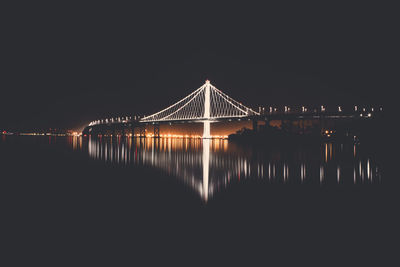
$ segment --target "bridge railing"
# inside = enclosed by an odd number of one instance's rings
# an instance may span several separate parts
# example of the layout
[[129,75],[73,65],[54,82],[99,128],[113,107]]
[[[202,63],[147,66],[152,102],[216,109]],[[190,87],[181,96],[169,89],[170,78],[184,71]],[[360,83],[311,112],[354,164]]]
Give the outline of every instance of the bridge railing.
[[368,116],[368,114],[372,115],[383,111],[383,107],[361,106],[344,107],[342,106],[327,106],[329,107],[323,105],[319,106],[284,106],[279,107],[277,106],[259,107],[259,111],[260,115],[286,115],[284,114],[291,115],[289,114],[300,115],[302,114],[307,115],[355,115]]

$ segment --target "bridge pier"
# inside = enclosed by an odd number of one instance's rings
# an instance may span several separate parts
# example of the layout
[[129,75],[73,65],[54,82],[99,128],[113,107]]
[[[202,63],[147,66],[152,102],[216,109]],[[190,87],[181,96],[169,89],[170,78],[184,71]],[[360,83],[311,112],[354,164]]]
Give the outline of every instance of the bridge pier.
[[201,138],[205,139],[209,139],[211,138],[210,131],[210,123],[211,125],[210,121],[204,121],[203,124],[203,137]]
[[130,125],[131,129],[131,135],[133,139],[134,136],[134,130],[135,128],[133,123]]
[[139,138],[144,138],[145,136],[145,130],[146,130],[144,126],[139,126]]
[[154,138],[160,138],[160,125],[158,124],[154,124]]

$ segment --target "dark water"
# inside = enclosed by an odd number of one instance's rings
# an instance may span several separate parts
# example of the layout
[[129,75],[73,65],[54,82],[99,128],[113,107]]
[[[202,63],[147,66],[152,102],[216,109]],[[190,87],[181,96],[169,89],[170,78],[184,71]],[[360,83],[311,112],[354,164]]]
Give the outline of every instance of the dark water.
[[3,240],[7,257],[16,266],[23,262],[38,263],[45,265],[77,265],[84,266],[102,263],[106,265],[136,264],[139,260],[149,263],[177,261],[189,266],[200,263],[204,265],[224,264],[242,257],[241,265],[248,265],[251,260],[273,261],[285,265],[307,261],[323,265],[374,263],[382,265],[391,262],[396,247],[389,244],[398,236],[396,215],[398,211],[397,190],[390,185],[393,178],[385,168],[385,156],[366,145],[332,143],[300,145],[242,146],[224,140],[170,139],[93,138],[34,136],[2,136],[0,140]]

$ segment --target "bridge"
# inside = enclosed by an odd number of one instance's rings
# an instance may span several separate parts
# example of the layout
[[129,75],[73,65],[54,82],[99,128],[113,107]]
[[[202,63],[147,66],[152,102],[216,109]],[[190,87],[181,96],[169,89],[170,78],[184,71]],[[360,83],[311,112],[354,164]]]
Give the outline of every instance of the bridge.
[[148,116],[141,117],[137,116],[129,117],[122,117],[97,120],[90,122],[88,126],[84,129],[83,134],[98,133],[105,129],[112,129],[112,131],[121,131],[125,133],[125,129],[131,129],[132,134],[135,128],[138,128],[140,132],[139,136],[144,138],[146,125],[154,125],[154,136],[159,138],[160,134],[159,125],[163,123],[203,123],[203,139],[211,139],[210,124],[214,122],[224,121],[245,120],[249,120],[253,121],[253,129],[257,129],[257,122],[261,121],[282,120],[280,121],[307,120],[320,120],[357,119],[370,118],[376,112],[382,111],[382,108],[376,109],[354,106],[354,109],[345,111],[339,105],[335,111],[329,111],[322,105],[317,108],[301,106],[301,109],[296,110],[286,106],[281,111],[276,107],[269,107],[267,110],[260,107],[258,112],[233,99],[213,85],[207,80],[203,85],[182,99],[160,111]]
[[202,138],[207,139],[211,139],[210,130],[210,125],[212,122],[235,119],[248,118],[261,115],[259,113],[233,99],[211,84],[209,80],[207,80],[204,85],[197,89],[187,96],[177,102],[162,110],[151,115],[142,118],[134,117],[125,117],[114,119],[99,120],[91,122],[88,126],[90,132],[91,127],[106,124],[128,124],[132,127],[139,127],[143,125],[150,124],[157,125],[161,123],[192,122],[199,122],[203,123],[203,129],[204,129]]
[[141,119],[140,122],[147,123],[171,122],[174,121],[198,121],[203,123],[203,138],[211,139],[210,130],[210,123],[214,121],[237,118],[244,118],[260,114],[245,106],[241,103],[231,98],[215,87],[207,80],[204,85],[199,88],[184,98],[172,105],[156,113]]

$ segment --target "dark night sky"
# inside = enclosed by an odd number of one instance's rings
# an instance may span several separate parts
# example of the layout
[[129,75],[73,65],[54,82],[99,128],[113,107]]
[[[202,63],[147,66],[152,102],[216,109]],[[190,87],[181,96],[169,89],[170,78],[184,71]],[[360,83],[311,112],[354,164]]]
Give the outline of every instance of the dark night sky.
[[387,6],[343,5],[309,5],[261,6],[206,3],[196,0],[197,5],[192,4],[152,3],[146,6],[133,5],[102,5],[95,2],[89,5],[20,3],[16,6],[3,6],[1,41],[1,73],[0,128],[26,129],[36,127],[57,127],[80,128],[91,120],[105,117],[135,114],[149,114],[168,106],[202,85],[207,77],[216,86],[234,98],[253,107],[271,104],[342,104],[355,103],[386,104],[390,102],[392,92],[398,88],[398,71],[397,48],[398,23],[394,7]]

